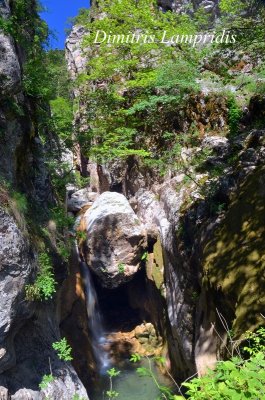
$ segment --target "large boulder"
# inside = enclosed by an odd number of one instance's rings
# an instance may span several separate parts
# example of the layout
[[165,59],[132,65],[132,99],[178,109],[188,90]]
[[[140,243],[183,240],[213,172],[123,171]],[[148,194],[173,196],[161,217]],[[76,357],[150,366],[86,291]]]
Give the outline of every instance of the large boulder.
[[140,267],[141,259],[146,247],[146,234],[143,226],[131,207],[127,199],[121,194],[113,192],[106,192],[99,196],[91,208],[87,210],[84,216],[87,233],[87,263],[100,279],[102,286],[109,288],[115,288],[124,283],[131,280]]

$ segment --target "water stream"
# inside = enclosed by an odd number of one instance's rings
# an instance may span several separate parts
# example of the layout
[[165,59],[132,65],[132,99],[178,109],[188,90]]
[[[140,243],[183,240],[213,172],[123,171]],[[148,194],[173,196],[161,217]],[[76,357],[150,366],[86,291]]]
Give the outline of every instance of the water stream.
[[140,366],[147,368],[151,367],[157,382],[162,385],[170,386],[170,382],[162,375],[156,367],[153,361],[143,359],[140,364],[134,365],[128,359],[124,360],[122,367],[115,364],[115,361],[111,361],[107,350],[108,346],[108,339],[105,338],[109,332],[104,331],[104,327],[98,301],[98,297],[89,268],[79,251],[77,243],[76,250],[82,278],[84,283],[88,321],[89,326],[92,337],[93,350],[95,355],[99,370],[99,378],[96,383],[90,396],[91,400],[109,400],[106,392],[110,389],[110,384],[107,369],[114,367],[120,371],[120,375],[113,379],[113,389],[119,393],[119,398],[129,400],[153,400],[159,398],[160,392],[153,379],[148,376],[140,377],[136,370]]
[[[137,365],[132,365],[129,361],[121,368],[115,368],[121,371],[119,375],[113,379],[113,388],[119,395],[116,399],[125,400],[152,400],[159,399],[161,394],[153,379],[149,376],[140,376],[136,370],[139,367],[150,368],[148,360],[143,359],[141,363],[137,363]],[[110,389],[109,378],[103,374],[97,382],[91,395],[91,400],[108,400],[109,398],[106,393]],[[153,361],[151,361],[151,367],[158,384],[169,387],[173,384],[164,376],[160,372],[156,367]]]
[[85,290],[86,304],[89,328],[92,335],[92,342],[94,354],[98,365],[99,370],[102,374],[106,371],[110,364],[107,352],[105,351],[103,346],[106,341],[104,334],[103,323],[100,311],[99,306],[97,295],[89,267],[80,254],[77,244],[76,245],[76,250],[78,258],[79,263],[80,271],[83,281]]

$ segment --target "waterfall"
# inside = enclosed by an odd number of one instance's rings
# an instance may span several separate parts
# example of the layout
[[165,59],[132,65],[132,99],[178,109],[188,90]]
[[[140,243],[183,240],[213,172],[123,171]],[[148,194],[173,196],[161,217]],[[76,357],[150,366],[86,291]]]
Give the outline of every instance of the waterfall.
[[86,304],[89,328],[92,335],[92,343],[95,356],[102,373],[108,367],[109,363],[108,355],[103,346],[106,341],[104,335],[103,323],[99,307],[98,299],[91,273],[87,264],[80,253],[77,243],[75,245],[81,274],[83,281],[85,290]]

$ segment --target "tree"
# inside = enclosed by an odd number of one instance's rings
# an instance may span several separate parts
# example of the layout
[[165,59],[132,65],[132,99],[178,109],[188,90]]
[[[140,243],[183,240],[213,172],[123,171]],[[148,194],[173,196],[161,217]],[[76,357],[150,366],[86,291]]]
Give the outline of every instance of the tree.
[[[93,156],[101,161],[133,155],[149,157],[150,153],[150,146],[146,145],[142,139],[146,134],[150,134],[150,128],[156,121],[159,109],[167,108],[168,112],[182,99],[184,94],[195,88],[196,66],[196,52],[189,41],[191,36],[195,31],[194,25],[187,15],[178,15],[170,12],[164,13],[158,10],[155,1],[151,0],[135,0],[98,1],[99,8],[91,12],[93,17],[84,24],[89,33],[84,40],[83,46],[88,57],[87,73],[80,76],[79,81],[82,88],[82,101],[87,104],[87,112],[90,125],[88,132],[77,137],[89,157]],[[181,46],[176,44],[166,44],[165,36],[169,38],[174,37],[184,38]],[[100,18],[94,16],[100,12]],[[84,82],[89,83],[84,87]]]

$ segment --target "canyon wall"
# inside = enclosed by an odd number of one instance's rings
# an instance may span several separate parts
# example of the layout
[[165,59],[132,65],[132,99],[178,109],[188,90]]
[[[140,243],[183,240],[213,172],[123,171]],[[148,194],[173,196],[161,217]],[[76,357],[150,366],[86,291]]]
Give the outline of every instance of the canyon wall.
[[[264,175],[263,161],[264,155],[264,130],[251,129],[246,124],[244,133],[236,137],[226,136],[228,129],[228,112],[227,97],[213,90],[205,94],[203,90],[195,98],[191,96],[185,108],[171,114],[172,119],[179,118],[179,125],[184,127],[193,122],[201,134],[200,144],[196,151],[201,152],[207,149],[212,155],[205,158],[206,170],[187,179],[184,172],[177,174],[169,171],[162,177],[153,170],[144,166],[138,157],[130,156],[126,160],[103,164],[97,164],[85,157],[80,146],[77,151],[76,158],[80,171],[90,177],[90,190],[102,193],[109,191],[118,192],[126,196],[147,233],[149,260],[154,256],[154,245],[161,244],[159,258],[163,260],[159,280],[162,275],[161,297],[166,299],[165,310],[166,314],[162,321],[163,328],[168,345],[171,365],[176,377],[180,381],[195,373],[203,374],[207,367],[213,367],[217,360],[227,356],[227,345],[232,331],[235,339],[240,339],[245,330],[257,328],[262,322],[262,309],[264,302],[262,291],[263,281],[258,278],[265,265],[260,253],[261,239],[264,235],[264,193],[263,189]],[[78,68],[74,67],[84,55],[78,49],[82,37],[81,28],[75,27],[72,35],[68,38],[67,51],[68,66],[73,79],[77,78]],[[87,131],[89,123],[85,118],[86,106],[85,101],[81,99],[82,105],[76,117],[76,131]],[[209,176],[207,169],[220,168],[223,172],[216,177]],[[172,2],[160,2],[161,7],[173,9]],[[216,2],[204,2],[205,7],[216,8]],[[252,117],[251,106],[248,116],[248,122]],[[86,122],[82,125],[82,115]],[[75,46],[74,53],[70,46]],[[251,219],[251,215],[259,216]],[[78,38],[75,32],[80,32]]]
[[[24,47],[8,31],[0,30],[0,177],[1,181],[0,196],[0,287],[1,291],[0,302],[0,396],[2,400],[15,399],[43,399],[49,397],[53,399],[72,399],[77,392],[82,398],[87,398],[86,392],[71,364],[60,360],[52,347],[52,343],[60,339],[59,320],[57,310],[57,300],[45,302],[28,301],[26,297],[26,286],[34,281],[38,267],[38,224],[48,208],[48,204],[54,202],[50,180],[45,164],[45,152],[38,131],[36,108],[36,99],[25,94],[22,81],[24,65],[27,61]],[[4,22],[13,17],[14,1],[0,0],[0,17]],[[43,376],[53,373],[54,381],[42,391],[39,386]],[[26,218],[22,209],[26,199],[35,216],[32,221]],[[36,9],[36,2],[32,0],[25,3],[28,8],[28,14],[37,18]],[[29,33],[27,47],[34,36],[28,25]]]

